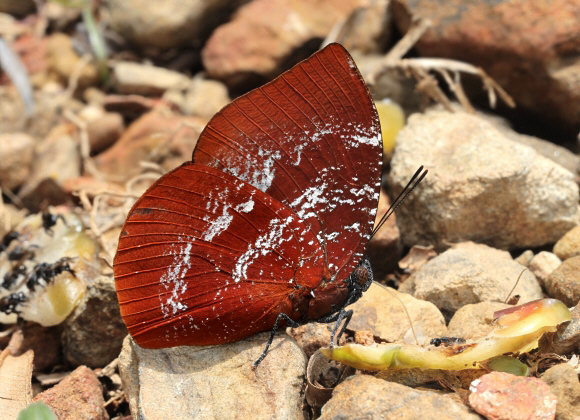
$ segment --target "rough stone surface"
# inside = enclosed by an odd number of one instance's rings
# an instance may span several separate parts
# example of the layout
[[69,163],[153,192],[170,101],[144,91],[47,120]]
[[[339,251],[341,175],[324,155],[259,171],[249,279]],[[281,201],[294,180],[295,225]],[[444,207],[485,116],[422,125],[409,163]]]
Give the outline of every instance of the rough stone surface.
[[34,154],[35,143],[33,138],[26,134],[22,133],[11,133],[7,134],[0,134],[0,187],[11,190],[23,184],[30,175],[31,166]]
[[90,369],[84,366],[80,366],[58,384],[34,397],[34,402],[42,401],[51,408],[59,420],[108,420],[109,417],[104,407],[104,403],[102,387],[95,373]]
[[502,372],[492,372],[474,381],[469,389],[473,392],[469,395],[469,402],[473,409],[487,418],[494,420],[506,419],[515,420],[525,420],[555,419],[557,399],[546,384],[539,379],[530,377],[521,377]]
[[410,342],[415,343],[410,323],[405,310],[409,313],[415,331],[421,344],[427,344],[433,338],[447,335],[447,329],[443,315],[432,302],[416,299],[408,294],[400,293],[393,289],[389,289],[393,294],[384,289],[376,284],[372,284],[369,290],[355,303],[346,309],[352,309],[354,313],[348,327],[352,330],[370,330],[374,335],[391,342]]
[[[309,359],[319,348],[329,346],[332,330],[334,325],[333,323],[327,324],[311,322],[296,328],[288,328],[287,331],[290,336],[295,339],[302,348]],[[340,338],[344,341],[344,336]]]
[[491,124],[479,116],[460,112],[451,113],[433,110],[423,114],[413,114],[398,136],[389,178],[395,194],[402,190],[419,165],[423,164],[430,170],[429,175],[398,210],[397,216],[403,242],[407,244],[435,244],[442,248],[445,244],[469,240],[484,242],[497,248],[525,248],[553,243],[577,224],[579,192],[573,174],[524,145],[511,141]]
[[[221,26],[215,30],[202,51],[203,64],[211,78],[223,79],[228,85],[236,85],[248,78],[249,74],[270,78],[289,67],[288,59],[295,50],[314,40],[310,53],[320,45],[320,41],[326,37],[335,24],[346,18],[357,6],[361,6],[364,2],[357,0],[317,0],[315,5],[310,0],[282,0],[274,2],[267,0],[255,0],[240,8],[230,22]],[[301,57],[295,56],[295,60]]]
[[398,384],[389,382],[366,375],[356,375],[348,378],[336,387],[330,400],[323,406],[320,420],[341,419],[409,419],[440,420],[462,419],[471,420],[480,420],[479,416],[462,404],[445,395],[427,391],[420,391]]
[[513,260],[508,252],[491,248],[485,245],[470,243],[462,243],[432,259],[424,265],[401,285],[400,290],[404,292],[413,294],[416,298],[430,301],[446,314],[450,314],[456,311],[464,305],[487,301],[505,301],[521,273],[521,277],[512,295],[520,295],[520,303],[542,298],[542,290],[535,276],[527,270],[522,274],[523,266]]
[[566,260],[546,279],[545,284],[546,290],[549,296],[560,300],[570,307],[580,303],[580,255]]
[[536,255],[532,258],[528,265],[528,267],[536,277],[541,285],[544,286],[546,281],[550,274],[556,270],[562,263],[561,259],[554,254],[546,251],[541,251]]
[[537,114],[539,118],[556,120],[572,126],[577,130],[580,125],[580,69],[576,39],[580,36],[580,24],[577,17],[580,13],[580,0],[542,0],[531,2],[523,0],[511,1],[506,0],[473,2],[432,0],[398,0],[393,2],[394,20],[402,32],[406,32],[413,19],[428,18],[433,24],[415,45],[420,56],[453,58],[483,67],[498,83],[512,95],[520,108],[526,108]]
[[119,355],[127,330],[121,318],[113,279],[105,276],[96,279],[89,285],[83,298],[74,311],[67,319],[64,324],[63,338],[64,354],[66,361],[75,366],[83,364],[92,367],[104,367]]
[[167,0],[160,2],[146,2],[146,8],[142,0],[107,0],[102,3],[106,22],[125,39],[131,43],[140,47],[147,52],[155,54],[174,47],[187,45],[194,46],[199,46],[219,23],[224,22],[232,11],[244,1],[204,0]]
[[302,393],[306,362],[305,355],[296,342],[286,335],[277,335],[267,356],[254,372],[252,365],[262,352],[269,333],[263,333],[242,341],[218,346],[196,347],[179,347],[155,350],[139,348],[129,337],[125,340],[119,362],[120,373],[133,417],[145,420],[175,418],[177,412],[181,419],[251,418],[256,419],[303,419],[302,408]]
[[453,316],[448,325],[448,332],[449,336],[476,340],[489,334],[497,326],[493,326],[494,312],[505,309],[511,306],[507,304],[499,302],[479,302],[481,303],[469,304],[458,309]]
[[553,394],[557,397],[558,403],[556,409],[556,420],[573,420],[577,419],[580,412],[580,383],[577,374],[572,366],[567,363],[563,363],[552,367],[545,372],[541,378],[544,382],[548,384]]
[[576,226],[566,233],[562,238],[558,240],[554,246],[553,252],[562,260],[565,260],[572,257],[576,256],[580,256],[580,226]]

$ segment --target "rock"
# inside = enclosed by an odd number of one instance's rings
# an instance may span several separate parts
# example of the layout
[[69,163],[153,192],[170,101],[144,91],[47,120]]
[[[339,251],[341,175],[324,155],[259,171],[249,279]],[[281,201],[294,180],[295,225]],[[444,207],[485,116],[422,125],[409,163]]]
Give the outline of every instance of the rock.
[[580,318],[578,318],[578,314],[572,310],[572,319],[570,322],[560,325],[555,333],[549,333],[544,335],[539,341],[539,354],[552,353],[563,355],[568,355],[573,352],[578,352],[580,349]]
[[[364,4],[363,0],[318,0],[315,7],[309,0],[282,0],[274,2],[267,0],[255,0],[241,7],[229,23],[219,26],[212,34],[202,51],[203,64],[210,77],[225,81],[229,86],[238,85],[246,81],[250,75],[258,75],[264,78],[272,78],[296,63],[299,58],[304,58],[320,46],[320,41],[328,35],[333,26],[347,17],[356,7]],[[307,45],[311,48],[301,57],[294,52],[298,49]]]
[[461,112],[452,113],[434,110],[424,114],[413,114],[398,136],[389,178],[395,194],[401,191],[421,163],[429,169],[429,175],[397,211],[398,223],[404,244],[435,244],[442,248],[445,244],[468,240],[481,241],[498,248],[520,248],[540,246],[557,241],[563,234],[576,225],[578,217],[578,187],[571,173],[535,152],[532,148],[510,141],[488,122],[477,116]]
[[109,417],[104,406],[103,391],[102,387],[95,373],[85,366],[80,366],[58,384],[34,397],[33,402],[41,401],[52,409],[58,419],[63,420],[76,420],[80,419],[103,420],[108,420]]
[[534,256],[534,252],[531,250],[526,250],[521,254],[517,257],[514,260],[520,264],[527,267]]
[[565,260],[572,257],[576,256],[580,256],[580,226],[577,226],[566,232],[564,236],[558,240],[554,246],[553,251],[561,260]]
[[377,372],[375,376],[376,378],[410,387],[415,387],[433,384],[433,383],[441,381],[455,390],[462,389],[467,390],[473,381],[489,372],[483,369],[466,369],[457,371],[438,369],[424,369],[416,368],[414,369],[389,369]]
[[2,415],[7,419],[14,419],[18,417],[20,411],[27,407],[32,401],[32,390],[31,383],[32,369],[33,351],[29,351],[19,356],[12,356],[9,351],[3,359],[0,369],[0,375],[2,378],[2,387],[0,387],[0,406],[2,409]]
[[334,323],[325,324],[321,323],[312,322],[295,328],[288,328],[287,332],[302,348],[308,359],[320,348],[329,346],[332,331]]
[[230,102],[228,91],[226,86],[219,81],[194,78],[191,86],[185,96],[182,112],[187,115],[193,115],[209,119],[226,105]]
[[105,0],[101,8],[104,15],[104,21],[127,41],[139,47],[147,53],[154,55],[165,53],[169,49],[181,46],[198,46],[202,44],[213,30],[222,22],[226,21],[232,11],[245,1],[239,0],[232,1],[214,0],[195,0],[184,2],[180,0],[168,0],[145,6],[141,0]]
[[560,300],[570,307],[579,303],[580,299],[580,255],[566,260],[546,279],[545,284],[546,291],[549,296]]
[[580,383],[578,379],[578,375],[573,367],[567,363],[563,363],[554,366],[549,369],[542,375],[541,380],[548,384],[552,393],[556,396],[558,403],[556,409],[556,418],[559,420],[573,420],[577,419],[580,412]]
[[480,302],[478,303],[465,305],[457,310],[451,319],[448,325],[448,334],[452,337],[459,337],[468,340],[476,340],[487,335],[497,327],[493,324],[494,318],[493,316],[494,312],[505,309],[511,306],[507,304],[499,302]]
[[467,407],[448,396],[428,391],[420,391],[401,385],[389,382],[366,375],[356,375],[348,378],[336,387],[331,398],[322,408],[320,420],[357,418],[362,419],[411,419],[438,420],[456,419],[475,420],[481,419],[478,415],[470,411]]
[[537,278],[541,286],[545,286],[545,282],[549,275],[557,269],[563,262],[554,254],[546,251],[542,251],[535,255],[529,263],[528,267]]
[[28,208],[33,210],[38,209],[47,204],[56,205],[66,203],[70,199],[62,188],[62,184],[68,179],[80,176],[81,160],[78,144],[78,132],[75,125],[64,123],[54,127],[46,138],[36,146],[31,175],[19,191],[18,195],[25,203]]
[[33,159],[35,143],[33,138],[24,133],[6,133],[0,135],[0,186],[6,190],[11,190],[18,187],[23,184],[30,175],[31,166]]
[[302,419],[302,390],[306,364],[304,353],[290,337],[283,335],[276,336],[268,354],[256,370],[252,370],[252,365],[262,352],[269,333],[263,333],[242,341],[218,346],[196,347],[178,347],[166,349],[144,349],[135,344],[130,337],[125,340],[119,362],[119,367],[125,393],[130,404],[132,415],[142,420],[172,418],[191,419],[239,418],[266,419],[278,418],[291,419]]
[[124,133],[125,129],[123,118],[119,113],[107,112],[101,116],[87,123],[87,134],[88,134],[91,152],[96,154],[101,152],[115,143],[121,136]]
[[492,372],[474,381],[469,389],[473,392],[469,395],[469,403],[474,410],[489,419],[525,419],[534,420],[536,419],[555,419],[557,399],[551,391],[549,386],[540,379],[529,377],[522,377],[502,372]]
[[[151,161],[160,162],[165,169],[171,169],[185,161],[190,159],[200,133],[204,126],[198,118],[169,115],[153,111],[133,122],[114,145],[96,157],[95,162],[100,170],[105,173],[118,176],[128,180],[141,172],[140,161]],[[173,159],[163,158],[168,155]]]
[[79,71],[80,65],[82,67],[78,76],[78,86],[82,89],[100,82],[100,77],[97,68],[90,62],[82,63],[82,59],[76,52],[73,47],[72,40],[66,35],[62,33],[55,33],[50,38],[47,45],[47,64],[49,69],[63,86],[68,86],[70,78]]
[[580,124],[580,67],[576,60],[568,59],[577,55],[576,45],[567,41],[580,36],[580,26],[577,17],[580,12],[580,0],[565,2],[566,7],[561,7],[562,3],[544,0],[531,3],[523,1],[516,2],[503,0],[491,2],[477,1],[458,7],[456,3],[425,0],[416,1],[406,0],[393,1],[393,14],[395,22],[402,32],[406,32],[413,20],[423,17],[429,19],[433,24],[414,46],[421,56],[450,58],[464,61],[483,68],[514,98],[518,105],[531,111],[540,118],[546,120],[552,119],[577,129]]
[[30,322],[23,327],[23,339],[16,353],[21,354],[29,350],[34,350],[33,368],[35,372],[42,372],[53,368],[57,365],[62,364],[62,344],[60,340],[61,327],[43,327],[38,324]]
[[374,335],[390,342],[416,342],[412,334],[410,323],[405,310],[409,313],[413,326],[421,344],[426,344],[433,338],[447,335],[447,330],[443,316],[431,302],[422,301],[404,293],[400,293],[393,289],[389,289],[393,294],[384,289],[376,284],[372,284],[371,286],[356,303],[347,307],[347,309],[352,309],[354,313],[348,327],[352,330],[371,330]]
[[36,3],[32,0],[0,0],[0,13],[4,13],[12,15],[18,17],[22,17],[35,11],[36,7]]
[[[396,224],[396,215],[392,214],[377,233],[371,240],[367,246],[366,253],[370,260],[375,281],[384,279],[388,273],[392,272],[397,268],[397,264],[401,256],[403,249],[400,238],[399,231]],[[375,226],[388,209],[391,203],[389,198],[385,191],[381,188]]]
[[349,14],[341,28],[340,36],[336,40],[340,43],[350,52],[356,51],[363,54],[378,53],[383,53],[388,46],[391,38],[392,28],[392,22],[389,4],[391,0],[377,0],[358,7]]
[[95,368],[105,366],[119,355],[127,330],[122,320],[115,290],[114,279],[103,276],[96,279],[88,286],[87,291],[78,305],[65,322],[62,337],[64,355],[67,362],[73,366],[84,365]]
[[190,79],[183,74],[163,68],[131,62],[118,62],[113,67],[112,74],[116,91],[122,94],[134,94],[146,96],[160,95],[168,89],[173,89],[184,90],[190,85]]
[[432,302],[446,315],[453,313],[466,304],[471,304],[486,301],[505,301],[521,273],[522,275],[512,295],[521,295],[520,303],[542,298],[542,291],[534,275],[527,270],[522,273],[524,267],[513,260],[508,252],[495,249],[482,244],[462,243],[432,259],[424,265],[401,285],[400,290],[412,294],[417,298]]

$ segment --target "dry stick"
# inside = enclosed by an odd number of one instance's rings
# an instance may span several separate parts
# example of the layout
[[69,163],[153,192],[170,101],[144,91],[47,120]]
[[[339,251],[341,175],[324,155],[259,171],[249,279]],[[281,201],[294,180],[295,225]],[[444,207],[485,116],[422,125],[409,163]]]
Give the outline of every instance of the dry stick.
[[476,112],[474,108],[469,100],[466,95],[460,82],[460,74],[458,71],[454,71],[455,81],[451,77],[448,70],[439,68],[433,69],[442,76],[448,85],[451,90],[455,95],[459,102],[468,113],[475,114]]
[[434,101],[443,105],[448,112],[453,112],[453,108],[449,99],[441,89],[435,77],[429,74],[424,69],[408,68],[410,72],[417,81],[417,85],[416,87],[417,91],[422,92],[433,99]]
[[381,74],[388,68],[392,67],[392,63],[400,60],[416,43],[431,25],[431,21],[428,19],[420,19],[415,21],[400,41],[386,54],[378,68],[367,76],[367,83],[373,85]]
[[493,79],[482,69],[471,64],[451,59],[435,58],[410,58],[386,63],[387,67],[407,69],[423,69],[424,71],[441,69],[454,72],[458,72],[475,75],[482,79],[483,86],[488,94],[488,98],[490,102],[490,106],[495,106],[496,100],[496,92],[502,100],[510,107],[515,107],[515,102],[507,92]]

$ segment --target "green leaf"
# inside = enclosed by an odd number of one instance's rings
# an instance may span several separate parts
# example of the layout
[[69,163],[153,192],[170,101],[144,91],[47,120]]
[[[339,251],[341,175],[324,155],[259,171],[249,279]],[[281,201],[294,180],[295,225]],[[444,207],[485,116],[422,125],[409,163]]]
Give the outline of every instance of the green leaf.
[[58,420],[50,408],[42,402],[37,403],[31,404],[28,407],[21,411],[18,417],[18,420]]

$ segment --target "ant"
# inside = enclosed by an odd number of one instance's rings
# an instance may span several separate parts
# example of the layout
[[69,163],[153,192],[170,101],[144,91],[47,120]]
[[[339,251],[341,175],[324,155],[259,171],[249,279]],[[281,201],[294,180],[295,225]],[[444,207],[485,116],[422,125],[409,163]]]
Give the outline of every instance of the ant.
[[15,231],[10,231],[5,235],[0,243],[0,252],[2,252],[6,250],[13,241],[19,237],[19,233]]
[[[11,261],[20,261],[24,259],[34,259],[35,253],[32,249],[28,248],[29,249],[23,249],[25,248],[19,246],[15,248],[15,249],[8,253],[8,260]],[[39,246],[33,245],[30,247],[37,247]]]
[[52,235],[52,231],[51,228],[56,225],[58,219],[61,219],[65,225],[67,224],[65,219],[63,215],[59,214],[55,215],[48,212],[42,214],[42,225],[44,229],[47,234]]
[[0,311],[8,315],[11,314],[17,314],[20,312],[16,308],[19,304],[26,301],[26,295],[22,292],[16,292],[18,293],[13,293],[2,298],[0,298]]
[[7,273],[6,273],[0,286],[5,289],[8,290],[14,285],[20,276],[26,276],[26,268],[24,265],[20,264]]
[[462,344],[466,342],[467,341],[463,338],[453,337],[442,337],[438,338],[433,338],[430,342],[430,344],[435,346],[438,347],[442,345],[445,347],[455,344]]
[[40,263],[35,265],[26,283],[29,290],[33,291],[37,285],[39,285],[42,281],[47,285],[52,279],[65,271],[67,271],[75,276],[74,270],[70,267],[69,262],[70,258],[64,257],[52,264],[48,263]]

